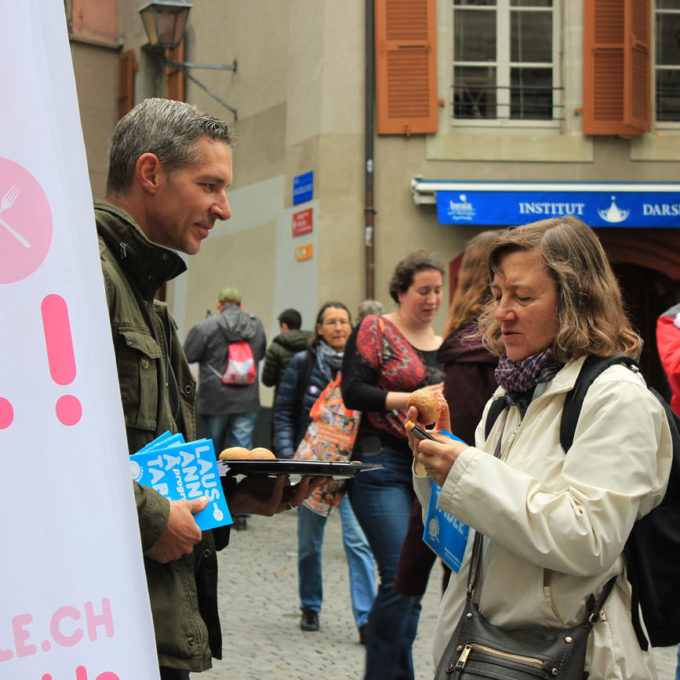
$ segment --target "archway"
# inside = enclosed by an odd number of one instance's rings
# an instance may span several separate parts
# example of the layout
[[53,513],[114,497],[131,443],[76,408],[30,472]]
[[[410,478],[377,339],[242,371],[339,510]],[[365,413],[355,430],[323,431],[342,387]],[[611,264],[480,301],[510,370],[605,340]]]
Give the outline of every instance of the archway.
[[680,300],[680,230],[670,229],[626,229],[608,228],[595,230],[611,262],[622,289],[628,312],[634,325],[644,340],[644,345],[641,360],[641,366],[649,382],[664,396],[669,397],[668,385],[658,357],[656,341],[656,319],[663,311]]

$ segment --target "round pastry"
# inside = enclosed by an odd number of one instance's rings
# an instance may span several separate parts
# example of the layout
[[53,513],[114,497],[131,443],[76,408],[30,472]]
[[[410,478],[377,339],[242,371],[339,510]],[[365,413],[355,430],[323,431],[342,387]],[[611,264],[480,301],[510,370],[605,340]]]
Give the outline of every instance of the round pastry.
[[259,460],[263,459],[268,460],[273,459],[277,459],[273,452],[266,448],[262,447],[256,447],[250,451],[250,458]]
[[437,420],[441,411],[441,403],[437,392],[427,389],[420,389],[411,393],[408,398],[407,407],[415,406],[418,411],[418,420],[425,425],[429,425],[434,424]]
[[219,455],[219,459],[249,459],[251,452],[246,448],[237,446],[224,449]]

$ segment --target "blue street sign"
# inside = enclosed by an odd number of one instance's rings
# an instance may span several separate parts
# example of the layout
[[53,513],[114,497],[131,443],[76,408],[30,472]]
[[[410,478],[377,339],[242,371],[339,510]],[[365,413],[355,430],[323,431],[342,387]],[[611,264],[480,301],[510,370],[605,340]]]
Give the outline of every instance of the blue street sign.
[[293,177],[293,206],[313,199],[313,171],[309,171],[309,172]]

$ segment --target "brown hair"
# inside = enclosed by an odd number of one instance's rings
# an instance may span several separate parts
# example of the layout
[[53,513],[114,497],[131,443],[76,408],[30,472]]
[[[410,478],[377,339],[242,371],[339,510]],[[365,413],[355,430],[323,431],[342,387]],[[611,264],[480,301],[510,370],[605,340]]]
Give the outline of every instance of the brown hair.
[[[489,270],[492,277],[499,268],[503,258],[512,252],[538,250],[549,274],[555,281],[557,292],[558,330],[552,346],[555,358],[561,362],[587,355],[608,356],[617,352],[636,357],[642,343],[641,338],[632,328],[625,312],[620,289],[602,246],[592,229],[577,217],[568,216],[530,223],[511,229],[492,245],[489,255]],[[494,304],[489,304],[480,317],[480,330],[486,343],[492,351],[500,355],[504,352],[500,327],[494,316]]]
[[389,284],[389,292],[392,299],[399,304],[399,299],[398,294],[406,292],[412,284],[415,274],[421,271],[435,270],[444,275],[444,267],[434,254],[428,252],[423,249],[417,249],[397,263],[393,274]]
[[443,335],[446,337],[460,327],[479,316],[484,306],[491,298],[489,287],[489,249],[492,243],[502,234],[504,230],[488,230],[478,234],[469,241],[464,252],[459,273],[455,292],[451,304]]

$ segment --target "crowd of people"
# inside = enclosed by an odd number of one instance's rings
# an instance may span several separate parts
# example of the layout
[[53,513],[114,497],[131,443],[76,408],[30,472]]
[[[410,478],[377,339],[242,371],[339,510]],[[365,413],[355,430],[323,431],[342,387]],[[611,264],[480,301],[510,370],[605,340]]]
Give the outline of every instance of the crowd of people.
[[[663,409],[647,389],[643,376],[622,365],[609,366],[589,387],[568,456],[560,445],[560,418],[565,398],[588,356],[638,355],[642,341],[627,319],[617,279],[593,230],[573,216],[477,234],[465,248],[443,336],[432,327],[443,298],[445,268],[434,253],[416,249],[397,263],[389,283],[393,312],[371,299],[361,304],[354,327],[348,305],[335,299],[321,305],[312,332],[303,331],[300,313],[290,308],[279,314],[280,332],[267,348],[262,321],[244,311],[240,291],[230,286],[218,294],[216,311],[191,329],[183,345],[165,305],[153,299],[161,285],[187,269],[180,253],[195,255],[215,222],[231,218],[227,190],[232,181],[231,132],[225,123],[185,103],[148,98],[119,121],[112,138],[106,199],[94,205],[130,454],[168,430],[196,439],[195,412],[218,452],[225,446],[253,447],[262,359],[262,383],[275,388],[270,443],[278,459],[295,459],[317,418],[314,410],[330,385],[336,385],[352,444],[346,456],[379,466],[338,485],[328,478],[308,477],[291,487],[287,476],[227,479],[225,490],[234,517],[297,510],[300,626],[304,634],[319,630],[323,593],[322,550],[325,524],[337,506],[349,571],[349,602],[366,656],[364,680],[414,680],[412,645],[417,634],[422,598],[436,556],[422,541],[425,517],[435,483],[440,489],[439,508],[470,528],[459,575],[446,572],[433,647],[438,679],[453,662],[463,669],[472,646],[461,656],[461,617],[471,601],[491,624],[510,631],[538,626],[560,630],[580,625],[591,613],[593,599],[602,605],[587,636],[581,677],[639,679],[655,677],[649,653],[641,649],[633,628],[622,550],[635,520],[660,503],[671,465],[671,437]],[[182,680],[211,666],[211,657],[221,658],[222,637],[216,595],[217,551],[228,546],[229,528],[201,533],[193,518],[206,501],[168,501],[152,489],[134,484],[162,680]],[[425,440],[404,429],[405,420],[419,422],[418,408],[408,406],[411,393],[422,388],[436,396],[442,414]],[[675,348],[668,339],[663,360],[676,383]],[[660,326],[660,338],[679,328],[677,309]],[[490,403],[501,400],[502,409],[491,427],[486,427]],[[321,510],[311,502],[319,493],[328,501]],[[199,364],[198,390],[188,362]]]

